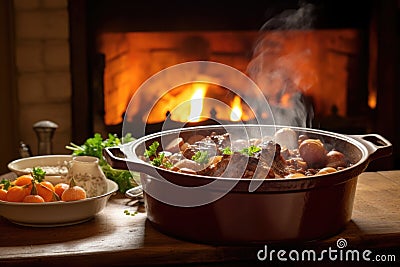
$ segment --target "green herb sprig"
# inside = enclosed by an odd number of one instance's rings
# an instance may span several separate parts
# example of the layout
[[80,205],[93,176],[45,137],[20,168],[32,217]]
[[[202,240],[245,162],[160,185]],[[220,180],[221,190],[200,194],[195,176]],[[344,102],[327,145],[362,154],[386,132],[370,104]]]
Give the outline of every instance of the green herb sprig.
[[192,160],[200,164],[203,164],[208,163],[209,159],[209,156],[208,151],[198,151],[192,156]]
[[222,149],[222,154],[225,155],[232,155],[233,153],[230,147],[224,147],[226,148]]
[[151,159],[150,163],[154,166],[159,167],[163,167],[169,169],[173,166],[173,164],[165,158],[165,152],[157,153],[157,150],[159,146],[159,142],[155,141],[148,147],[149,148],[145,150],[144,155],[146,158]]
[[159,154],[155,156],[151,162],[151,164],[157,167],[161,166],[163,163],[164,158],[165,154],[163,153],[159,153]]
[[252,156],[253,156],[260,151],[261,151],[261,148],[253,145],[250,146],[239,151],[239,152],[243,154],[251,157]]
[[3,188],[4,190],[8,190],[11,186],[11,181],[7,179],[3,178],[0,182],[0,189]]
[[41,182],[45,179],[46,172],[41,168],[39,167],[33,167],[33,169],[31,173],[32,176],[34,180],[40,183]]
[[150,159],[152,157],[156,157],[157,155],[157,150],[159,146],[159,142],[156,141],[152,143],[148,148],[148,149],[145,150],[144,155],[145,157]]

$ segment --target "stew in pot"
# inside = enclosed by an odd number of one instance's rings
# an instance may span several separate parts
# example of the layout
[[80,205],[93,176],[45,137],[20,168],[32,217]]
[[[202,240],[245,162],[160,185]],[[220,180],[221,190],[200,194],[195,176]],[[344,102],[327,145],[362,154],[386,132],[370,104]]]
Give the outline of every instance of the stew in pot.
[[194,135],[185,140],[179,137],[168,145],[161,151],[159,142],[155,141],[147,148],[142,158],[145,161],[155,166],[178,172],[208,176],[219,177],[244,178],[295,178],[325,174],[338,171],[351,166],[349,159],[340,151],[323,143],[321,139],[311,138],[306,135],[299,135],[293,130],[289,128],[282,128],[275,133],[274,138],[268,137],[262,139],[238,140],[231,140],[229,133],[220,134],[212,133],[208,136]]

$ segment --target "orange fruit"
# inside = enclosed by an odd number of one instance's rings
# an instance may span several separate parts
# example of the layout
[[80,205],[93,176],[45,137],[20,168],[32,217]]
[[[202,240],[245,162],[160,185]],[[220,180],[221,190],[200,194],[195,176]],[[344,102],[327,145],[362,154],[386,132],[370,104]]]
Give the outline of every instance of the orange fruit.
[[37,193],[39,195],[43,198],[45,202],[49,202],[57,200],[56,199],[54,191],[53,191],[49,188],[41,183],[40,183],[36,185]]
[[30,190],[28,187],[22,186],[13,186],[8,189],[6,197],[6,200],[12,202],[22,202],[25,197],[26,196],[30,194]]
[[54,186],[51,182],[47,181],[43,181],[41,182],[40,183],[40,184],[45,186],[54,192],[55,190]]
[[61,198],[62,195],[65,190],[69,188],[69,185],[65,183],[59,183],[55,185],[54,188],[55,193]]
[[28,203],[41,203],[45,202],[43,198],[39,195],[28,195],[24,197],[23,202]]
[[27,188],[29,192],[32,188],[32,184],[33,178],[30,174],[26,174],[18,177],[16,179],[13,183],[14,185],[21,186],[28,186],[25,188]]
[[14,182],[15,185],[19,186],[28,185],[26,184],[31,184],[31,182],[33,179],[31,175],[29,174],[25,174],[27,175],[24,175],[17,177],[15,181]]
[[3,189],[0,189],[0,200],[6,201],[7,195],[7,191]]
[[86,198],[86,192],[82,187],[78,186],[75,185],[75,186],[70,187],[64,191],[61,197],[61,200],[66,201],[70,201],[81,200]]

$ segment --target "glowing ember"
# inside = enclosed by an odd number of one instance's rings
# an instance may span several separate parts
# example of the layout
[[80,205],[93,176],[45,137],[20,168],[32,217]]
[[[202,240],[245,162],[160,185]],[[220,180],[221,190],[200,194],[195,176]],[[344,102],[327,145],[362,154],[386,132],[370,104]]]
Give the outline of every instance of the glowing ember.
[[377,98],[376,91],[370,91],[368,97],[368,105],[371,109],[375,109],[376,107],[377,102]]
[[293,102],[292,104],[291,99],[292,95],[290,93],[286,93],[282,95],[280,99],[280,105],[285,108],[293,108]]
[[241,100],[239,96],[235,96],[232,103],[232,109],[230,117],[231,122],[232,121],[238,121],[241,119],[243,112],[241,102]]

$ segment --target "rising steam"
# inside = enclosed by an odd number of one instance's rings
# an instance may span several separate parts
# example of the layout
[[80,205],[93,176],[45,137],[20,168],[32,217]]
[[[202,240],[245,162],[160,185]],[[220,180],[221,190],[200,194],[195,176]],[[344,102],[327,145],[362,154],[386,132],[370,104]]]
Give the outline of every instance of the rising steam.
[[273,110],[274,119],[277,124],[292,126],[311,127],[311,122],[313,118],[313,110],[312,103],[307,96],[307,91],[315,82],[317,78],[315,66],[314,67],[311,58],[312,50],[303,42],[299,42],[303,34],[312,28],[314,18],[313,13],[315,9],[313,5],[309,4],[301,4],[299,8],[295,10],[287,10],[276,16],[268,20],[260,29],[260,35],[254,47],[252,59],[249,64],[247,70],[248,75],[256,82],[267,98]]

